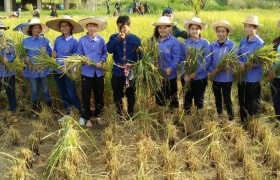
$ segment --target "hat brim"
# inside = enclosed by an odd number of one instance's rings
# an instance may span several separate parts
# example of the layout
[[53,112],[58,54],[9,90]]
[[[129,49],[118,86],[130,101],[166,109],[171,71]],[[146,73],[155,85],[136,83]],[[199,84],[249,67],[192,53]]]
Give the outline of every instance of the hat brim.
[[30,26],[37,25],[41,25],[42,29],[42,32],[39,34],[44,34],[48,32],[49,31],[49,27],[46,25],[42,23],[33,23],[35,24],[30,24],[22,28],[22,33],[29,36],[28,31],[30,27]]
[[254,25],[259,26],[265,26],[262,24],[255,23],[253,22],[245,21],[241,21],[241,23],[246,24]]
[[211,26],[214,31],[216,31],[217,27],[225,27],[227,30],[228,28],[228,30],[230,34],[234,33],[234,30],[232,26],[228,24],[224,23],[223,23],[217,22],[219,23],[213,23],[212,26]]
[[85,18],[87,19],[83,19],[78,22],[85,30],[88,23],[89,24],[96,24],[98,25],[97,32],[100,32],[106,29],[107,25],[107,23],[104,19],[98,18]]
[[207,27],[207,25],[203,23],[199,23],[194,21],[188,20],[184,22],[184,27],[188,33],[189,29],[189,27],[192,23],[192,25],[199,25],[201,27],[201,31],[205,30]]
[[56,20],[51,20],[46,22],[46,25],[51,29],[58,32],[61,32],[61,30],[59,26],[59,23],[62,22],[67,22],[71,24],[73,26],[72,33],[79,33],[84,31],[83,27],[78,23],[73,20],[69,19],[54,19]]
[[175,26],[175,23],[166,23],[160,22],[156,22],[151,24],[154,26],[173,26],[171,27]]

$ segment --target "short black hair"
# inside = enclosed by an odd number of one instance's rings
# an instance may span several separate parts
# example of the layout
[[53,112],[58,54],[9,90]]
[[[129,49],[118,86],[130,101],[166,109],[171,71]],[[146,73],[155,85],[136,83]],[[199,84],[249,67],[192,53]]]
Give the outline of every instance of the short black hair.
[[118,24],[121,23],[121,24],[130,26],[130,20],[129,16],[125,15],[123,16],[119,16],[116,23]]

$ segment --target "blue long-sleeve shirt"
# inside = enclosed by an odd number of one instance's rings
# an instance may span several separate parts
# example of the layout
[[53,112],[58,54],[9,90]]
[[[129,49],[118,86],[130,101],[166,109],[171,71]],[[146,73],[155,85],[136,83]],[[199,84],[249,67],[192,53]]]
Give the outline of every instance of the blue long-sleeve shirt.
[[[63,35],[56,37],[56,39],[54,45],[54,52],[55,50],[57,55],[56,59],[56,63],[61,66],[65,65],[64,64],[64,60],[66,56],[71,56],[76,53],[78,45],[78,40],[73,37],[74,36],[69,36],[65,38]],[[55,72],[59,73],[63,73],[61,71],[56,69]]]
[[[198,80],[207,78],[208,74],[208,71],[211,71],[210,66],[211,57],[210,56],[210,45],[209,41],[203,38],[201,38],[194,40],[191,38],[186,39],[183,44],[184,46],[182,53],[183,51],[183,58],[186,59],[187,49],[190,47],[192,47],[199,51],[202,51],[202,56],[198,61],[198,67],[195,72],[196,74],[196,78],[195,76],[194,80]],[[182,79],[185,76],[186,72],[183,72]]]
[[[47,38],[41,36],[37,37],[36,37],[31,36],[24,39],[23,40],[23,45],[26,51],[27,55],[31,63],[36,63],[36,60],[33,58],[36,56],[40,56],[40,51],[39,51],[43,46],[46,50],[46,52],[50,57],[52,53],[52,48],[50,42]],[[37,70],[31,69],[27,66],[26,66],[23,73],[23,76],[27,78],[40,78],[49,76],[50,70],[49,68],[44,68],[41,73]]]
[[[252,53],[261,48],[265,45],[265,43],[257,34],[252,40],[248,41],[248,37],[246,37],[241,40],[238,52],[239,57],[239,61],[242,66],[244,65]],[[262,65],[260,64],[258,64],[254,67],[253,67],[246,72],[242,78],[241,81],[250,82],[257,82],[261,81],[262,75]]]
[[[11,40],[7,40],[9,45],[8,46],[7,48],[3,49],[0,50],[1,55],[4,59],[4,57],[7,58],[8,62],[6,63],[12,63],[16,57],[16,55],[14,47]],[[3,63],[0,63],[0,77],[7,77],[12,76],[16,74],[16,71],[14,70],[8,70]]]
[[[83,55],[85,56],[94,62],[97,63],[101,61],[105,62],[107,58],[107,50],[104,38],[101,36],[97,34],[96,34],[94,38],[92,38],[88,35],[81,37],[78,43],[77,51],[76,54]],[[97,78],[98,77],[104,76],[104,72],[102,70],[91,65],[82,65],[82,75],[89,77],[94,77],[96,73]]]
[[[120,40],[116,37],[118,37],[118,33],[116,33],[111,36],[108,43],[107,44],[107,48],[109,53],[113,54],[113,59],[115,64],[122,66],[126,64],[126,63],[135,62],[141,59],[141,54],[137,50],[140,45],[141,45],[141,41],[140,38],[133,34],[129,33],[124,40]],[[114,65],[112,71],[113,74],[120,77],[125,77],[123,69],[118,66]]]
[[[217,66],[221,59],[223,57],[235,48],[235,44],[231,40],[227,39],[222,46],[220,45],[218,41],[213,42],[210,46],[211,58],[211,65],[210,63],[211,69],[210,67],[211,71],[212,71],[217,68]],[[231,82],[233,79],[232,69],[231,69],[227,72],[224,70],[218,72],[214,78],[214,81],[219,82]]]
[[[172,79],[177,78],[177,67],[181,59],[180,54],[181,56],[181,46],[180,42],[174,37],[175,36],[169,35],[166,39],[162,41],[158,40],[158,46],[160,54],[159,55],[158,59],[158,63],[160,70],[161,72],[162,70],[162,74],[165,74],[168,79]],[[167,76],[165,72],[165,68],[166,69],[169,68],[171,69],[171,74]]]

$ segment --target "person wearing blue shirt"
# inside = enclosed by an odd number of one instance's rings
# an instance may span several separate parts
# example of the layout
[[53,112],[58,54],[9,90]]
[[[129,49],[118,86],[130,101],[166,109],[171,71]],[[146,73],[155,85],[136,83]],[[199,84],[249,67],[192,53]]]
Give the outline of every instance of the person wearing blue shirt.
[[47,105],[47,106],[51,107],[52,102],[50,97],[48,85],[48,77],[50,72],[50,68],[41,67],[36,61],[33,57],[40,56],[40,51],[44,52],[50,56],[51,56],[52,52],[52,48],[49,40],[41,35],[46,33],[49,29],[45,24],[41,23],[39,19],[35,18],[30,20],[29,25],[25,26],[22,30],[23,34],[30,36],[24,39],[23,40],[23,45],[25,49],[27,56],[25,57],[20,57],[24,59],[25,67],[23,76],[29,80],[31,88],[31,92],[32,96],[31,99],[33,104],[33,108],[35,111],[40,110],[39,95],[39,90],[41,89],[43,93],[43,97]]
[[[260,112],[260,102],[261,86],[260,82],[262,77],[262,64],[255,64],[248,60],[251,54],[263,47],[265,43],[257,34],[258,26],[261,26],[258,21],[258,16],[248,16],[245,21],[242,21],[246,33],[246,37],[241,40],[238,52],[240,64],[241,68],[240,69],[241,73],[243,74],[239,83],[238,84],[238,95],[240,110],[240,114],[241,122],[244,123],[246,122],[248,116],[258,115]],[[250,68],[247,72],[244,72],[244,67],[245,65]]]
[[211,57],[211,61],[210,65],[212,70],[211,75],[213,78],[213,82],[212,87],[215,98],[216,107],[218,115],[221,116],[223,109],[222,104],[223,104],[222,100],[224,100],[224,104],[226,105],[227,112],[229,119],[229,120],[233,120],[234,116],[233,105],[232,106],[231,94],[232,80],[233,78],[232,69],[218,69],[217,66],[221,59],[225,56],[230,52],[234,52],[235,46],[234,42],[233,42],[228,38],[229,34],[233,34],[233,29],[229,22],[225,20],[221,20],[214,23],[212,25],[213,30],[217,33],[218,39],[217,41],[213,42],[210,46]]
[[[54,43],[54,48],[52,53],[52,57],[56,58],[57,63],[60,67],[64,67],[64,60],[66,56],[71,56],[76,53],[78,45],[78,40],[73,37],[73,34],[83,32],[82,26],[73,20],[72,20],[70,16],[64,16],[60,19],[57,19],[49,21],[45,24],[50,28],[63,34],[57,37]],[[70,113],[70,108],[72,104],[78,109],[81,115],[81,106],[79,98],[77,94],[76,89],[75,82],[71,78],[64,74],[59,70],[55,68],[53,75],[59,91],[60,96],[63,101],[65,110],[66,110],[66,114],[58,121],[63,121],[67,118]]]
[[[274,105],[275,115],[278,121],[279,119],[280,121],[280,62],[278,61],[279,62],[275,62],[271,72],[268,73],[268,78],[271,82],[271,92],[273,104]],[[278,52],[280,55],[280,36],[273,40],[274,50]],[[280,29],[280,20],[278,20],[277,23],[277,28]]]
[[171,29],[174,25],[167,16],[162,16],[157,22],[152,24],[155,26],[154,35],[152,41],[156,40],[158,45],[159,52],[158,63],[159,69],[164,76],[163,85],[161,91],[157,92],[155,97],[156,103],[160,106],[165,106],[170,100],[170,108],[178,108],[177,81],[177,67],[181,59],[180,54],[181,56],[181,44],[174,36],[170,35]]
[[[118,115],[122,116],[122,99],[125,93],[127,98],[128,106],[127,110],[130,117],[132,117],[134,112],[135,97],[135,93],[136,89],[134,83],[131,83],[132,79],[130,71],[132,67],[131,64],[141,59],[141,52],[139,51],[139,47],[141,44],[140,38],[133,34],[129,32],[130,26],[130,18],[127,16],[119,16],[116,23],[120,32],[112,35],[111,35],[107,44],[107,48],[109,53],[113,54],[114,64],[112,70],[112,77],[111,82],[113,91],[113,95],[115,106],[116,106]],[[125,92],[123,91],[125,87]]]
[[183,57],[185,60],[188,55],[188,49],[193,48],[197,51],[202,53],[199,53],[198,64],[195,72],[185,73],[188,71],[188,67],[186,67],[182,75],[182,79],[181,80],[183,88],[187,82],[191,85],[187,90],[184,96],[184,108],[186,113],[188,114],[192,113],[190,111],[192,104],[192,100],[194,99],[195,106],[199,109],[203,109],[204,100],[204,96],[207,84],[208,72],[210,61],[210,45],[209,41],[201,37],[201,33],[207,26],[206,24],[202,23],[200,18],[195,17],[190,20],[185,20],[184,25],[185,29],[189,32],[190,37],[184,41],[183,46]]
[[[90,118],[94,115],[96,122],[101,123],[100,116],[104,107],[104,73],[102,69],[103,65],[107,58],[107,50],[104,38],[96,33],[103,31],[107,26],[107,22],[103,19],[96,17],[89,17],[79,21],[79,24],[88,31],[86,35],[80,38],[78,45],[77,51],[76,53],[80,55],[84,55],[96,64],[96,66],[86,64],[82,65],[82,99],[83,105],[82,109],[83,109],[82,115],[79,122],[81,126],[82,125],[86,124],[87,127],[92,127]],[[90,107],[90,102],[92,90],[94,97],[94,104],[95,110],[93,114]]]
[[12,63],[16,57],[15,51],[13,43],[11,39],[7,38],[3,31],[8,29],[10,27],[5,26],[3,22],[1,20],[0,23],[0,92],[2,87],[6,88],[5,89],[9,104],[9,109],[12,114],[14,114],[16,110],[16,106],[15,77],[16,73],[15,70],[9,70],[5,65],[9,63]]

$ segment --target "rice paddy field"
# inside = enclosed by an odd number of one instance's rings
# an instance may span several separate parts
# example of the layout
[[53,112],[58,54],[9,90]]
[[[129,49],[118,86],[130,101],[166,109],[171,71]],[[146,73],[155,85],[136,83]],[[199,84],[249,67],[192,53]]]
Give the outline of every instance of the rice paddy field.
[[[44,107],[40,113],[31,111],[29,83],[22,77],[22,69],[18,67],[17,82],[16,87],[17,91],[18,109],[14,117],[8,111],[8,104],[4,90],[0,94],[0,167],[1,179],[6,180],[44,179],[58,180],[187,180],[280,180],[280,159],[279,126],[275,118],[270,96],[269,82],[263,81],[261,113],[260,117],[252,117],[246,126],[240,126],[239,121],[237,91],[236,84],[233,85],[232,95],[235,113],[235,123],[229,123],[225,113],[222,121],[218,121],[210,79],[205,97],[205,105],[203,110],[197,111],[193,108],[194,113],[190,116],[184,115],[182,111],[182,90],[179,91],[180,108],[171,111],[167,108],[159,107],[155,104],[153,96],[138,90],[134,118],[127,120],[120,120],[116,115],[110,82],[111,72],[107,70],[105,81],[105,109],[102,118],[104,125],[94,123],[93,128],[88,129],[77,126],[79,115],[73,108],[70,119],[63,123],[56,121],[63,116],[64,110],[52,75],[49,79],[51,95],[53,100],[53,109]],[[252,9],[250,10],[220,11],[211,11],[201,12],[200,16],[205,23],[210,24],[217,20],[226,19],[235,27],[235,33],[229,37],[238,44],[244,35],[243,26],[240,22],[245,19],[247,15],[257,15],[264,26],[259,28],[259,35],[268,43],[280,35],[275,23],[279,19],[278,10],[270,10]],[[143,42],[153,34],[153,28],[151,23],[156,21],[160,16],[152,15],[138,16],[132,15],[131,32],[142,38]],[[13,39],[16,43],[23,38],[22,34],[14,32],[11,29],[20,23],[28,21],[31,17],[26,15],[18,19],[3,19],[4,23],[12,28],[5,33]],[[104,17],[108,23],[107,29],[100,33],[108,41],[110,35],[117,32],[116,17]],[[178,26],[182,27],[182,20],[193,17],[193,12],[189,11],[175,12],[174,16]],[[217,38],[212,29],[208,28],[203,33],[203,37],[212,42]],[[45,36],[53,42],[59,33],[50,30]],[[112,65],[112,57],[108,56],[106,68],[110,69]],[[76,79],[78,94],[81,95],[80,79]],[[40,20],[44,22],[52,19],[44,15]],[[73,16],[76,21],[87,16]],[[75,34],[75,38],[81,38],[85,33]],[[38,114],[39,118],[33,119],[34,112]],[[178,86],[181,90],[181,85],[178,80]]]

